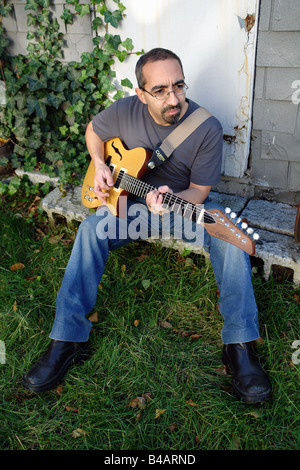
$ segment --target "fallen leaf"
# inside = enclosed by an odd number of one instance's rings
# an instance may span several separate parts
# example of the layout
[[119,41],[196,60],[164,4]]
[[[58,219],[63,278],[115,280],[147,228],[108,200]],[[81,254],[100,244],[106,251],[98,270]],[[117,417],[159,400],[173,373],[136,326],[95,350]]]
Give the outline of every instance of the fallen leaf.
[[25,268],[25,265],[23,263],[19,262],[20,263],[16,263],[11,266],[10,265],[10,270],[13,271],[21,270]]
[[129,406],[133,408],[135,408],[139,407],[141,409],[145,408],[145,404],[146,400],[145,397],[137,397],[132,400],[131,401],[128,405]]
[[78,438],[86,435],[86,431],[82,430],[84,429],[76,428],[78,429],[73,430],[72,435],[73,438]]
[[195,339],[197,339],[201,337],[201,335],[199,334],[192,334],[190,337],[190,338]]
[[172,326],[170,322],[166,321],[163,321],[159,324],[164,328],[172,328]]
[[156,409],[156,413],[154,419],[156,419],[163,414],[166,410],[167,409]]
[[65,408],[67,411],[78,412],[78,408],[72,407],[65,405]]
[[56,390],[56,393],[59,395],[61,395],[63,390],[63,385],[59,385]]
[[251,411],[253,412],[245,413],[245,415],[249,415],[255,418],[260,418],[260,414],[256,411]]
[[16,312],[17,310],[17,302],[15,299],[13,306],[13,311]]
[[54,236],[51,235],[51,236],[48,241],[50,245],[51,244],[56,244],[60,242],[64,236],[65,235],[63,232],[62,234]]
[[178,426],[176,422],[170,425],[170,431],[173,432]]
[[190,399],[186,401],[187,404],[191,406],[198,407],[199,407],[199,405],[195,403],[194,403],[192,399]]
[[98,323],[98,312],[95,312],[89,317],[88,318],[91,323]]
[[146,279],[142,280],[142,285],[145,290],[146,290],[150,287],[151,281],[149,279]]
[[141,320],[134,320],[133,325],[134,323],[135,328],[136,327],[139,325],[140,321]]
[[228,374],[228,372],[226,366],[221,367],[217,368],[216,367],[215,371],[218,375],[227,376]]
[[142,261],[143,259],[148,258],[148,255],[146,254],[142,254],[138,257],[135,258],[139,261]]

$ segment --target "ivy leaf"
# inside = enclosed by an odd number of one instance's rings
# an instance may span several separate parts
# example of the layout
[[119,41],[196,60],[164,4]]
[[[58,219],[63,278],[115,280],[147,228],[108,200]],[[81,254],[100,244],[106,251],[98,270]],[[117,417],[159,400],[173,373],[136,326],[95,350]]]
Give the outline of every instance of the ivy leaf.
[[132,39],[128,38],[126,40],[121,43],[121,45],[127,49],[127,51],[131,51],[133,48],[133,46]]
[[79,133],[79,127],[78,123],[75,122],[71,127],[70,125],[70,131],[76,134],[77,136]]
[[47,97],[47,103],[53,106],[54,106],[57,110],[61,103],[65,101],[65,97],[63,93],[53,94],[55,93],[50,93]]
[[121,63],[124,62],[124,61],[126,58],[128,54],[127,51],[123,50],[125,51],[116,51],[116,55]]
[[60,18],[63,19],[66,24],[72,24],[73,22],[73,16],[72,12],[68,9],[64,9],[63,13]]
[[117,28],[118,27],[118,23],[122,20],[122,14],[120,10],[117,10],[113,12],[112,12],[108,10],[104,12],[104,16],[106,23],[110,23],[113,27]]
[[37,98],[33,96],[29,96],[27,100],[28,110],[29,114],[36,113],[38,117],[42,119],[46,119],[47,115],[47,108],[46,106],[47,102],[47,98],[45,97],[41,99],[37,99]]
[[33,0],[27,0],[25,7],[25,10],[31,10],[38,11],[39,5],[37,1]]
[[35,91],[40,89],[47,88],[47,78],[44,76],[39,77],[35,74],[28,76],[28,84],[30,91]]
[[77,4],[75,7],[75,9],[79,14],[80,17],[82,17],[86,14],[89,14],[90,12],[90,8],[88,4],[82,4],[84,5]]
[[121,81],[121,85],[125,87],[127,87],[131,89],[133,88],[133,84],[132,83],[129,79],[125,78],[127,79],[122,79]]
[[96,17],[92,22],[92,30],[97,30],[98,27],[102,26],[103,23],[100,17]]

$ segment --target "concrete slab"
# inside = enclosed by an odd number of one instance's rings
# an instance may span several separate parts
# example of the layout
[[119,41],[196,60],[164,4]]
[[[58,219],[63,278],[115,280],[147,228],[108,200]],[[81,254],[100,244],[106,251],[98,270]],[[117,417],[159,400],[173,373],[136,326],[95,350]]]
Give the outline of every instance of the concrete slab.
[[74,220],[80,222],[84,220],[87,216],[91,215],[90,210],[83,206],[81,202],[81,187],[76,187],[67,191],[66,193],[62,193],[58,187],[57,187],[52,191],[42,200],[41,205],[44,211],[47,213],[50,223],[55,223],[55,219],[59,216],[65,217],[67,224]]
[[225,208],[228,207],[232,210],[231,211],[236,213],[239,215],[241,212],[245,207],[247,203],[247,198],[233,195],[223,194],[225,193],[210,192],[209,197],[210,200],[219,204]]
[[294,238],[289,236],[264,230],[257,229],[257,233],[259,234],[260,238],[256,245],[256,250],[255,257],[264,261],[264,278],[268,279],[271,273],[273,265],[291,269],[293,272],[293,279],[294,283],[300,285],[300,244],[295,242]]
[[241,217],[248,219],[252,227],[258,227],[262,229],[291,236],[293,237],[294,233],[294,228],[297,212],[297,208],[287,204],[280,203],[262,200],[250,200],[245,208],[241,213]]

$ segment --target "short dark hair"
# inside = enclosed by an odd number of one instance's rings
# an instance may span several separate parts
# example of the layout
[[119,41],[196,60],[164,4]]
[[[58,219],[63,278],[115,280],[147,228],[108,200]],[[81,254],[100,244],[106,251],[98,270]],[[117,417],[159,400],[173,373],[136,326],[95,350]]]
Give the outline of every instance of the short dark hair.
[[135,72],[138,85],[139,88],[143,88],[145,84],[144,75],[143,77],[142,69],[145,64],[151,62],[161,61],[169,59],[173,59],[177,60],[180,65],[183,74],[183,68],[182,63],[180,59],[176,54],[171,51],[167,49],[161,48],[154,48],[140,57],[136,65]]

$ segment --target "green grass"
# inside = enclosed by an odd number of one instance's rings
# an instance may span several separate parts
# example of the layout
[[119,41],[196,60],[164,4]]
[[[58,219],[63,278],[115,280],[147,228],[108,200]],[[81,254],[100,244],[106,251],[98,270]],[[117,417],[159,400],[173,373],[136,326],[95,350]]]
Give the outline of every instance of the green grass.
[[[71,250],[75,229],[64,227],[46,230],[43,237],[36,226],[8,213],[0,216],[1,243],[0,290],[0,339],[6,345],[6,364],[0,364],[0,448],[4,450],[145,450],[276,450],[299,449],[299,365],[292,363],[292,342],[300,339],[299,320],[299,290],[286,279],[264,281],[259,274],[254,274],[253,280],[260,313],[261,342],[259,349],[263,364],[270,377],[274,391],[273,400],[267,404],[247,405],[236,400],[231,393],[231,377],[224,375],[221,360],[221,336],[222,320],[218,310],[218,294],[211,267],[201,256],[183,256],[173,250],[142,242],[125,247],[111,254],[99,291],[97,303],[93,311],[98,313],[98,322],[94,324],[91,335],[92,355],[88,361],[71,369],[59,389],[37,395],[23,389],[20,379],[48,345],[55,309],[55,300]],[[24,263],[24,269],[15,271],[9,269],[16,263]],[[136,397],[142,397],[139,407],[129,406]],[[164,410],[156,419],[157,410]]]

